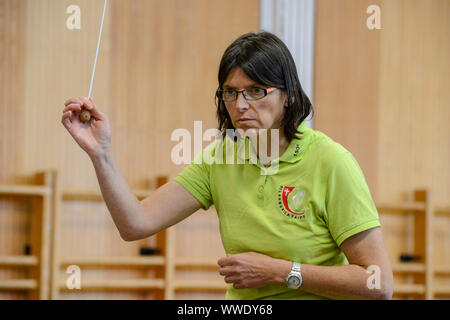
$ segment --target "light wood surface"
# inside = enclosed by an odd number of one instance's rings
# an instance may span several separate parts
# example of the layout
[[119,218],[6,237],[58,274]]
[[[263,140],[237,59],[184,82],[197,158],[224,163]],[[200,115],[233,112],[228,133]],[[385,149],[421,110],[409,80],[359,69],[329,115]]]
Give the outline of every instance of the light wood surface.
[[0,257],[0,265],[5,266],[37,266],[39,262],[39,258],[36,256],[3,256],[5,257]]
[[[73,257],[86,266],[109,263],[121,270],[86,270],[83,275],[117,280],[110,292],[63,292],[60,298],[135,299],[159,296],[149,288],[156,285],[161,297],[207,299],[224,297],[214,264],[224,253],[218,232],[218,221],[213,208],[206,212],[201,211],[179,224],[165,237],[176,240],[169,246],[170,268],[158,267],[160,261],[126,260],[138,254],[140,247],[156,244],[155,238],[128,244],[122,241],[101,198],[95,173],[90,160],[60,124],[63,102],[68,98],[87,95],[103,1],[77,0],[82,16],[80,30],[68,30],[65,25],[71,0],[1,0],[0,4],[2,39],[0,54],[0,117],[0,282],[0,299],[22,299],[32,297],[30,290],[45,296],[62,288],[65,276],[57,261]],[[446,30],[450,30],[450,2],[446,0],[373,0],[316,0],[315,110],[314,126],[350,150],[355,156],[365,175],[382,220],[383,232],[395,272],[407,279],[395,288],[400,297],[430,297],[430,292],[444,296],[449,294],[450,243],[449,238],[450,147],[448,143],[450,116],[449,66],[450,46]],[[226,46],[240,34],[258,29],[259,1],[213,0],[122,1],[109,0],[93,91],[94,100],[110,119],[113,135],[113,147],[123,175],[138,197],[146,197],[157,184],[155,177],[163,174],[172,179],[183,168],[172,163],[170,153],[175,143],[169,139],[175,128],[186,128],[193,133],[193,120],[203,120],[203,130],[216,127],[214,98],[219,60]],[[372,4],[380,4],[382,29],[369,31],[366,27],[366,8]],[[398,263],[398,253],[415,251],[424,253],[424,263],[407,265]],[[134,286],[119,279],[134,281],[132,277],[149,277],[148,290],[120,292],[121,288]],[[41,187],[34,173],[57,169],[60,179]],[[429,190],[433,198],[427,204],[415,203],[409,195],[416,189]],[[59,237],[49,246],[47,229],[38,227],[41,222],[57,225]],[[22,258],[23,247],[31,242],[39,244],[40,250]],[[47,277],[51,287],[46,288],[33,279],[19,280],[29,275]],[[425,223],[421,238],[414,238],[417,223]],[[101,287],[101,282],[86,282],[93,291]],[[49,221],[49,212],[60,212],[55,220]],[[160,279],[167,271],[168,281],[161,285]],[[422,245],[432,242],[432,251]],[[207,287],[215,293],[200,291]],[[163,291],[167,283],[171,290]]]
[[380,50],[379,45],[381,36],[379,31],[370,31],[366,26],[366,8],[370,5],[380,5],[380,0],[362,0],[358,1],[348,0],[339,1],[327,0],[317,0],[316,5],[316,16],[314,90],[315,115],[313,119],[314,128],[323,132],[352,152],[360,165],[364,173],[372,193],[376,194],[380,182],[377,177],[378,163],[378,136],[379,112],[378,108],[379,94],[378,89],[379,85],[378,76],[380,68]]
[[1,280],[0,283],[0,289],[5,290],[18,290],[16,291],[23,290],[34,290],[38,288],[38,281],[31,279],[15,279],[11,280]]
[[[425,268],[424,273],[411,276],[406,280],[426,283],[427,287],[400,287],[402,292],[416,291],[416,298],[431,298],[434,285],[450,285],[450,277],[443,277],[432,280],[431,270],[450,265],[450,243],[449,238],[450,222],[448,215],[450,180],[450,145],[447,140],[450,135],[450,92],[447,87],[450,82],[450,41],[447,30],[450,30],[450,2],[445,0],[400,0],[396,1],[382,0],[341,1],[316,0],[315,68],[314,91],[315,112],[314,128],[324,132],[352,152],[364,173],[372,195],[379,210],[383,233],[392,263],[398,271],[408,267],[399,265],[399,254],[403,252],[415,253],[423,256]],[[369,30],[366,26],[367,15],[366,10],[369,5],[379,5],[381,15],[381,30]],[[433,198],[427,202],[429,207],[411,203],[411,189],[429,190]],[[391,210],[403,206],[406,210]],[[420,223],[426,228],[421,230]]]
[[[139,290],[160,289],[164,289],[164,281],[160,279],[112,279],[82,279],[80,290],[121,290],[119,291],[128,290],[133,290],[131,291]],[[63,280],[59,286],[61,290],[68,290],[66,284]]]
[[[156,1],[140,0],[127,1],[109,0],[93,89],[93,97],[100,109],[106,113],[111,122],[113,147],[123,175],[133,190],[150,190],[157,184],[153,177],[164,174],[172,178],[183,169],[183,165],[175,165],[171,160],[171,150],[176,144],[170,137],[174,129],[185,128],[193,132],[193,120],[202,120],[204,130],[217,127],[214,101],[219,61],[225,49],[235,38],[244,33],[257,30],[259,21],[259,1],[179,0]],[[81,0],[75,2],[68,0],[1,0],[0,4],[2,39],[0,47],[0,112],[4,116],[0,117],[0,153],[8,157],[0,156],[0,185],[34,185],[34,172],[49,169],[57,169],[61,176],[60,193],[77,197],[84,194],[84,199],[65,199],[59,210],[60,237],[55,244],[59,249],[53,252],[63,252],[69,256],[130,256],[138,254],[139,247],[153,243],[153,239],[131,243],[123,243],[101,199],[95,173],[90,160],[73,140],[60,123],[62,104],[69,98],[87,95],[103,5],[103,1]],[[31,202],[15,195],[25,190],[8,188],[10,195],[2,194],[0,198],[0,225],[3,235],[8,235],[7,241],[0,237],[0,255],[11,256],[22,254],[23,248],[29,241],[27,230],[29,222],[28,214],[33,210]],[[67,6],[77,4],[81,10],[81,30],[66,29]],[[181,244],[183,254],[191,255],[193,248],[187,244],[194,234],[182,229],[177,239]],[[91,294],[90,298],[143,298],[145,294],[129,292],[125,294]],[[27,271],[0,269],[0,278],[23,278]],[[0,291],[0,298],[27,298],[27,293]],[[214,243],[220,243],[218,229],[206,232],[214,237]],[[215,248],[208,247],[202,252],[216,256]],[[79,299],[80,295],[65,292],[63,297]],[[51,288],[57,288],[59,284],[55,277]],[[189,223],[179,227],[190,230]],[[137,192],[139,198],[149,195]],[[115,274],[105,270],[102,275]]]
[[223,281],[215,281],[183,280],[179,280],[175,285],[175,290],[180,291],[212,291],[225,292],[227,287],[225,282]]
[[0,185],[0,194],[7,195],[20,195],[29,196],[27,195],[34,196],[32,195],[41,196],[46,196],[50,195],[51,189],[45,186],[40,186],[20,185]]
[[[51,226],[51,218],[54,211],[52,205],[52,198],[55,194],[54,189],[54,182],[57,176],[55,171],[40,172],[36,176],[36,183],[41,185],[32,186],[24,185],[3,185],[0,194],[14,195],[27,200],[32,204],[33,210],[29,214],[30,226],[28,235],[30,239],[29,252],[19,255],[6,255],[3,253],[0,257],[0,268],[11,267],[15,268],[21,267],[28,271],[26,275],[27,279],[15,279],[10,274],[8,278],[0,278],[0,287],[3,291],[12,290],[24,291],[31,299],[49,299],[50,271],[50,258],[52,251]],[[15,297],[10,292],[9,297]]]
[[144,267],[149,266],[163,266],[165,262],[165,258],[161,256],[153,256],[151,257],[64,257],[60,262],[61,266],[75,265],[82,266],[140,266]]
[[[159,239],[156,243],[162,251],[162,256],[140,257],[123,257],[63,256],[55,244],[60,236],[58,226],[53,223],[58,220],[60,203],[65,201],[61,192],[57,191],[60,185],[57,172],[51,171],[38,175],[38,180],[45,184],[51,190],[50,194],[55,197],[53,205],[48,209],[45,199],[49,195],[43,195],[41,218],[33,221],[32,236],[35,240],[33,250],[39,254],[39,258],[35,256],[6,256],[0,257],[0,266],[36,266],[40,267],[32,274],[38,281],[34,279],[10,280],[0,281],[0,286],[3,290],[28,291],[37,298],[44,299],[48,297],[55,299],[59,298],[61,293],[69,291],[64,281],[59,278],[59,270],[64,267],[75,265],[84,269],[92,267],[113,268],[135,268],[162,267],[164,271],[155,273],[156,277],[148,276],[142,279],[111,278],[107,277],[101,279],[89,277],[84,277],[82,281],[82,287],[74,292],[98,291],[107,292],[113,291],[124,292],[135,292],[153,290],[158,290],[155,299],[174,299],[177,293],[189,292],[193,293],[210,294],[224,293],[226,286],[222,279],[217,277],[217,258],[193,256],[189,257],[183,256],[176,257],[176,235],[174,226],[158,234]],[[413,236],[415,253],[424,258],[424,263],[409,263],[393,264],[393,274],[410,274],[414,283],[396,282],[394,292],[398,296],[424,297],[431,300],[436,296],[448,294],[448,287],[444,284],[436,284],[434,276],[450,275],[450,267],[446,266],[435,267],[432,260],[433,239],[431,235],[434,218],[431,193],[425,190],[417,190],[412,195],[412,201],[402,203],[377,205],[380,211],[382,206],[394,213],[403,212],[408,214],[415,219]],[[175,278],[175,273],[181,269],[187,269],[214,270],[216,279],[212,278],[208,280],[202,279]],[[45,217],[45,211],[49,211],[48,215],[52,217],[52,238],[48,232],[50,219]],[[167,182],[167,178],[159,177],[156,186],[160,186]],[[52,275],[49,275],[50,263],[49,256],[52,256]],[[51,281],[51,296],[48,290]],[[149,194],[152,190],[143,190]],[[40,258],[42,262],[38,264]]]

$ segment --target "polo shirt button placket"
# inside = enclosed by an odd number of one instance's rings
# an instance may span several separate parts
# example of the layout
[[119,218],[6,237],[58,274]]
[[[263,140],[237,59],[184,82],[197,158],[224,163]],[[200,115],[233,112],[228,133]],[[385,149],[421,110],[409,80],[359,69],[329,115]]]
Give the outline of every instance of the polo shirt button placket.
[[262,185],[261,184],[258,188],[258,198],[262,199],[263,197],[264,199],[264,186]]

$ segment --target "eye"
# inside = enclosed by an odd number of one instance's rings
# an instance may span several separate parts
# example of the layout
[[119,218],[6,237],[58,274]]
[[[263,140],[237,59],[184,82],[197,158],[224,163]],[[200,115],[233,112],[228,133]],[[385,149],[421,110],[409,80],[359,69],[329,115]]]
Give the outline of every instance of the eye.
[[235,91],[232,89],[224,89],[223,92],[225,95],[233,95]]
[[250,91],[252,94],[261,95],[259,94],[264,94],[264,89],[262,89],[264,88],[254,87],[250,89]]

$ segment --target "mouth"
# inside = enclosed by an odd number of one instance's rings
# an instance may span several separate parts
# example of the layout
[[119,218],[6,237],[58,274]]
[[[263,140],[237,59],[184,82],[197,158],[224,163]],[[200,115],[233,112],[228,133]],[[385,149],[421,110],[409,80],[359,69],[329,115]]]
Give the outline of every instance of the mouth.
[[248,118],[239,118],[241,119],[237,120],[237,122],[243,124],[248,123],[255,120]]

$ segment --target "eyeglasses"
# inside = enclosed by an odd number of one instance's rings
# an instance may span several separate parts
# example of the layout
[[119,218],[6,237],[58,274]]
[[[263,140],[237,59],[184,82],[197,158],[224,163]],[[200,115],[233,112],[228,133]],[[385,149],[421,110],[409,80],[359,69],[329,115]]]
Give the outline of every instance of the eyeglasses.
[[252,101],[262,99],[270,93],[276,90],[278,88],[268,88],[268,89],[257,87],[251,88],[238,91],[233,89],[217,90],[216,94],[217,98],[226,102],[231,102],[236,101],[239,93],[242,92],[244,98],[248,101]]

